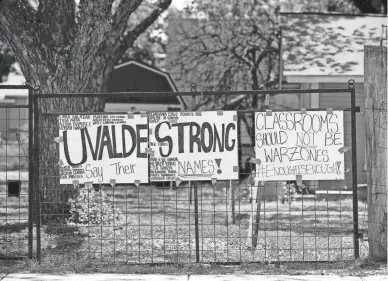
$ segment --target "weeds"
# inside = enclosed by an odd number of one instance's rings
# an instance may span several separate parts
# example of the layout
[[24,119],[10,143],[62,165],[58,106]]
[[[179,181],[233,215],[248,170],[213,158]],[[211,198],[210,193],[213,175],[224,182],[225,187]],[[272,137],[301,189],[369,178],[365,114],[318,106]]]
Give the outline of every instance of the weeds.
[[351,276],[360,276],[385,275],[387,274],[386,264],[373,262],[368,259],[362,259],[357,261],[326,263],[310,263],[306,262],[292,263],[269,264],[261,263],[243,263],[239,265],[191,264],[163,265],[130,265],[126,264],[120,265],[108,265],[98,264],[87,261],[72,262],[71,264],[61,264],[57,261],[54,261],[50,264],[45,262],[40,264],[33,260],[5,262],[0,265],[0,272],[9,273],[49,273],[54,274],[77,273],[97,273],[138,274],[159,274],[182,275],[224,274],[274,275],[328,275]]

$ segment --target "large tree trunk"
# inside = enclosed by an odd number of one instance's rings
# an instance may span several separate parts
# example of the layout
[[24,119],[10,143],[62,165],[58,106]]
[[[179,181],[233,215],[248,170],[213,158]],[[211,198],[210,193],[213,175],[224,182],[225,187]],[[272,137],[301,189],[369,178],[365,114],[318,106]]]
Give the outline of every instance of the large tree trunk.
[[[35,114],[38,116],[38,122],[35,126],[38,130],[38,143],[39,149],[35,154],[39,159],[39,164],[37,177],[39,192],[41,218],[42,222],[65,218],[68,213],[69,207],[68,199],[77,195],[76,190],[73,185],[60,185],[59,170],[59,144],[53,139],[59,135],[58,114],[81,112],[86,114],[103,110],[104,101],[97,98],[39,98]],[[30,71],[29,76],[31,83],[39,87],[38,93],[45,94],[74,93],[97,93],[106,89],[106,82],[110,73],[113,69],[115,59],[107,56],[108,52],[103,46],[95,46],[95,50],[89,50],[96,55],[85,61],[74,61],[74,59],[87,57],[81,47],[74,53],[71,65],[64,55],[55,57],[55,66],[51,65],[41,56],[34,56],[27,53],[19,63],[26,69],[26,65],[35,66],[38,71]]]
[[38,109],[39,131],[38,130],[39,160],[39,169],[38,174],[40,193],[40,204],[41,218],[42,222],[48,221],[52,221],[56,218],[61,219],[65,217],[69,209],[69,198],[75,198],[77,195],[76,190],[73,185],[60,185],[59,168],[59,144],[53,140],[59,135],[58,120],[57,112],[82,112],[86,114],[103,110],[103,102],[98,99],[92,99],[90,100],[78,98],[76,99],[56,98],[39,99]]
[[[74,0],[38,0],[38,7],[33,7],[29,1],[0,0],[0,30],[10,45],[16,60],[20,65],[27,82],[38,88],[41,94],[74,93],[97,93],[105,89],[105,85],[114,66],[128,48],[132,47],[135,41],[158,17],[171,4],[171,0],[161,0],[155,3],[147,15],[133,28],[129,30],[128,20],[144,0],[86,0],[80,1],[78,6]],[[96,99],[51,99],[40,99],[35,115],[39,114],[39,125],[38,138],[39,150],[35,152],[39,158],[39,196],[41,203],[39,207],[44,220],[55,216],[62,215],[65,211],[69,196],[73,193],[73,186],[59,186],[58,145],[53,139],[58,135],[58,112],[82,112],[89,113],[102,110],[103,102]]]
[[[61,219],[65,218],[68,213],[69,205],[68,199],[77,195],[76,190],[73,185],[60,185],[59,170],[59,144],[54,140],[59,134],[58,115],[78,112],[86,114],[103,110],[104,101],[97,98],[67,98],[39,98],[35,113],[38,117],[38,124],[34,124],[38,134],[37,144],[40,148],[35,154],[39,159],[37,178],[39,192],[35,190],[35,194],[39,193],[41,222],[51,221],[56,218]],[[88,50],[96,55],[92,58],[80,62],[73,59],[86,57],[82,48],[73,53],[71,63],[63,56],[55,57],[55,66],[51,65],[41,56],[34,56],[28,53],[19,61],[22,67],[31,66],[29,70],[34,69],[39,71],[29,71],[29,81],[38,86],[36,93],[47,94],[72,93],[97,93],[105,90],[108,77],[114,66],[114,59],[106,55],[110,53],[101,46],[96,46],[94,50]]]

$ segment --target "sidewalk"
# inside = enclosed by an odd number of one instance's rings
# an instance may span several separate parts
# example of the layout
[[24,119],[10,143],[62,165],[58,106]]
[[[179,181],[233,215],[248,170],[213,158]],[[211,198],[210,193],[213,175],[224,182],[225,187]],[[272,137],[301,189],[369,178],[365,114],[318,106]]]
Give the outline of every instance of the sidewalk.
[[189,275],[142,275],[120,274],[66,274],[62,275],[46,274],[0,274],[0,281],[24,281],[28,280],[33,281],[47,281],[51,280],[58,281],[114,281],[134,280],[139,281],[219,281],[251,281],[255,280],[272,281],[281,281],[285,280],[296,281],[323,281],[327,280],[334,281],[374,281],[387,280],[387,276],[353,277],[355,276],[343,277],[332,275],[323,275],[319,276],[315,275]]

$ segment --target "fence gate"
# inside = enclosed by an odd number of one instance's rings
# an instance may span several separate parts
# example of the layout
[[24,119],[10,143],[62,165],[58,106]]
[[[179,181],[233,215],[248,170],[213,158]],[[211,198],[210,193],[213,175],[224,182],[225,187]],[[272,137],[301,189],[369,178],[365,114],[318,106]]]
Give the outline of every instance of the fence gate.
[[32,134],[31,101],[32,93],[27,86],[20,86],[0,85],[0,260],[9,259],[18,259],[27,257],[32,258],[33,223],[32,218],[32,186],[30,174],[32,153]]
[[[189,92],[171,93],[171,95],[192,96],[194,106],[198,97],[204,96],[269,95],[274,99],[281,96],[300,96],[313,93],[342,95],[349,100],[349,108],[278,109],[275,105],[264,110],[245,109],[237,112],[239,161],[238,170],[240,179],[231,181],[177,181],[173,184],[153,182],[146,184],[135,181],[129,184],[119,184],[113,179],[106,184],[90,182],[59,185],[60,169],[64,164],[59,158],[59,143],[64,141],[64,136],[59,136],[58,123],[64,128],[69,124],[63,119],[59,120],[59,116],[71,115],[74,120],[96,116],[89,120],[102,120],[108,115],[132,117],[138,113],[118,112],[80,112],[63,109],[63,105],[69,103],[76,105],[80,98],[114,99],[118,98],[157,95],[161,93],[127,93],[34,95],[34,142],[36,152],[34,158],[37,213],[37,260],[56,260],[63,264],[84,260],[95,263],[116,264],[217,263],[315,261],[329,261],[350,260],[359,257],[358,214],[366,211],[358,206],[357,185],[357,151],[356,137],[356,113],[361,109],[356,106],[354,84],[350,83],[349,88],[337,89],[285,90],[230,92]],[[252,171],[259,171],[260,164],[255,157],[255,144],[258,140],[255,123],[255,113],[261,112],[261,116],[276,116],[285,111],[301,115],[310,113],[331,114],[338,111],[343,112],[344,143],[339,151],[344,155],[345,181],[314,181],[296,177],[295,181],[268,181],[254,186]],[[84,131],[86,145],[94,145],[89,132]],[[151,113],[140,112],[141,116],[149,118]],[[77,161],[83,157],[81,152]],[[342,169],[340,162],[337,169]],[[202,114],[196,113],[193,118]]]

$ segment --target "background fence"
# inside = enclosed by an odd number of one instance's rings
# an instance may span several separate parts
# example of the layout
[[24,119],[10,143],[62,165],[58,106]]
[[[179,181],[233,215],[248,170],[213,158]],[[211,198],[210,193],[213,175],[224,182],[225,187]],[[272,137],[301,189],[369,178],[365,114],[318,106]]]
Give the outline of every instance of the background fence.
[[[53,140],[59,133],[48,126],[58,123],[58,114],[78,114],[73,112],[63,112],[60,107],[66,100],[96,97],[103,98],[108,95],[112,98],[128,95],[149,95],[149,93],[35,95],[35,133],[34,138],[36,153],[34,158],[37,192],[37,258],[52,264],[78,261],[109,264],[126,263],[136,264],[181,263],[205,262],[209,263],[274,262],[309,261],[327,261],[350,260],[359,255],[358,233],[359,229],[358,217],[365,215],[365,203],[357,201],[357,165],[353,159],[356,153],[352,150],[345,153],[345,182],[325,185],[320,182],[306,182],[309,188],[295,188],[294,183],[268,182],[257,191],[252,185],[249,157],[254,155],[253,130],[240,134],[240,181],[217,181],[214,187],[210,182],[189,183],[184,181],[178,188],[170,188],[169,183],[134,186],[130,185],[103,185],[90,188],[83,186],[59,185],[58,145]],[[345,94],[349,99],[349,108],[335,109],[344,111],[345,144],[350,147],[355,144],[354,120],[357,108],[350,95],[355,89],[300,90],[253,92],[249,94],[300,95],[316,92]],[[239,92],[223,93],[175,93],[171,94],[192,96],[209,95],[237,95]],[[238,111],[239,121],[243,116],[248,120],[253,121],[254,110]],[[48,151],[57,158],[39,162],[42,154]],[[61,209],[64,215],[58,216],[50,211],[49,204]],[[81,214],[89,218],[85,223],[75,223]],[[361,255],[367,254],[367,243],[361,246]],[[262,200],[256,200],[256,194],[261,194]],[[44,143],[43,140],[52,139],[51,144]],[[336,190],[331,189],[334,185],[342,187]],[[69,200],[75,203],[69,209]],[[261,213],[256,217],[258,205]],[[43,103],[53,105],[43,107]],[[367,227],[361,223],[360,228]],[[352,186],[345,186],[350,182]]]
[[29,116],[29,89],[25,86],[0,86],[0,176],[0,259],[14,259],[32,256],[32,213],[29,209],[32,205],[31,187],[29,175],[30,139],[31,135],[29,133],[32,129]]

